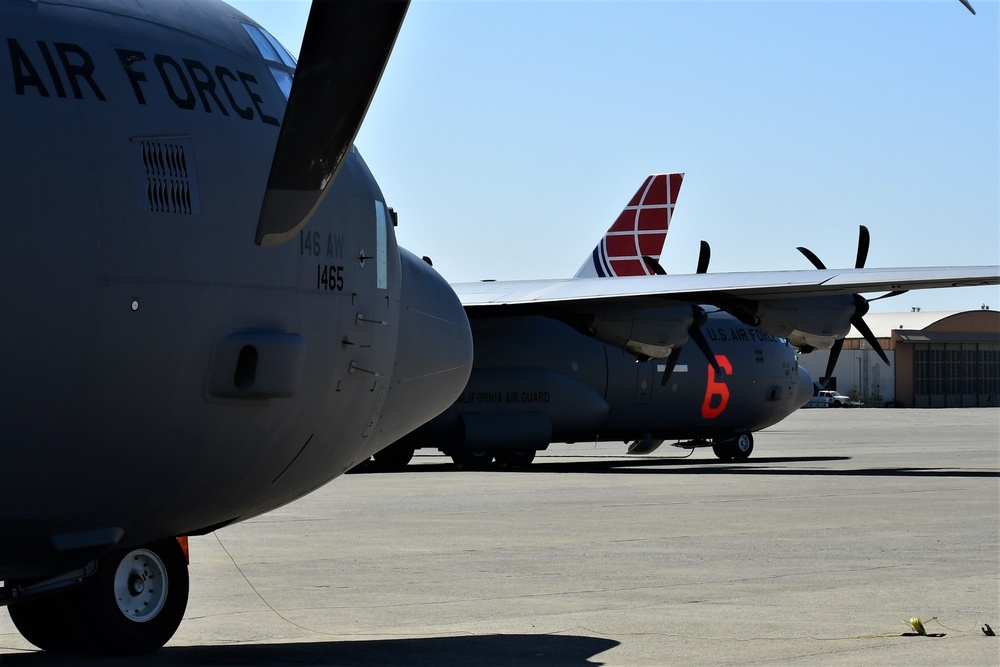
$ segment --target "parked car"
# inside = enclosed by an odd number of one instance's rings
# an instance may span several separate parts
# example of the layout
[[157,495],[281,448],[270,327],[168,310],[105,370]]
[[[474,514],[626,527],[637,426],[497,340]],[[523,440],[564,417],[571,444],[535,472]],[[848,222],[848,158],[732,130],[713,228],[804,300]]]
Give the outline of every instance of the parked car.
[[832,390],[821,390],[803,406],[807,408],[818,407],[840,407],[844,408],[851,407],[859,407],[863,405],[860,401],[853,401],[850,398]]

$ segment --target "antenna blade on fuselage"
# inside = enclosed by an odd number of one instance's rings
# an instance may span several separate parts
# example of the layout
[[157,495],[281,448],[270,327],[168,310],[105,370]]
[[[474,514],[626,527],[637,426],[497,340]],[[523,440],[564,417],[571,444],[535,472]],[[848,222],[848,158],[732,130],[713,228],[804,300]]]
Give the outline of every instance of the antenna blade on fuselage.
[[382,75],[407,9],[409,0],[388,0],[373,2],[366,0],[315,0],[311,8],[292,87],[275,151],[255,238],[257,245],[276,245],[289,240],[305,225],[324,197],[351,147]]

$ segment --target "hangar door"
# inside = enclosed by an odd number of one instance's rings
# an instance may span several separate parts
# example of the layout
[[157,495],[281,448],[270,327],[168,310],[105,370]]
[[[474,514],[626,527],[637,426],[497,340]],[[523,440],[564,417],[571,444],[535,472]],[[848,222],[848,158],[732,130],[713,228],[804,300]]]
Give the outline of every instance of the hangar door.
[[913,351],[914,407],[983,407],[1000,405],[1000,344],[994,343],[969,342],[965,343],[916,343]]

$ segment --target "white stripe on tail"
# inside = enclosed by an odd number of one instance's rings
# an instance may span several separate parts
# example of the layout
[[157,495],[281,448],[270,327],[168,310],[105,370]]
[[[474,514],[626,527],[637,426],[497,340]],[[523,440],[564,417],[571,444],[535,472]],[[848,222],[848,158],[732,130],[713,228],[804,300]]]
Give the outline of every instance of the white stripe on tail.
[[661,254],[684,173],[650,175],[629,202],[574,277],[609,277],[650,275],[654,272],[641,257],[646,256],[658,261]]

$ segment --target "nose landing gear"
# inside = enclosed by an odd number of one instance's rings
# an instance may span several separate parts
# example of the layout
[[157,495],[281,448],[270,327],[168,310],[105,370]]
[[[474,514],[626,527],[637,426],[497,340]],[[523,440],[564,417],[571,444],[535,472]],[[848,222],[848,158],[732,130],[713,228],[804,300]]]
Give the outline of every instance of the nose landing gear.
[[188,570],[184,551],[174,538],[139,547],[111,553],[101,559],[96,573],[77,587],[58,594],[11,604],[8,609],[12,620],[25,639],[44,650],[67,653],[133,654],[149,652],[162,647],[174,634],[183,616],[189,592]]
[[719,460],[744,460],[748,458],[753,450],[753,436],[749,432],[730,439],[713,444],[713,451]]

